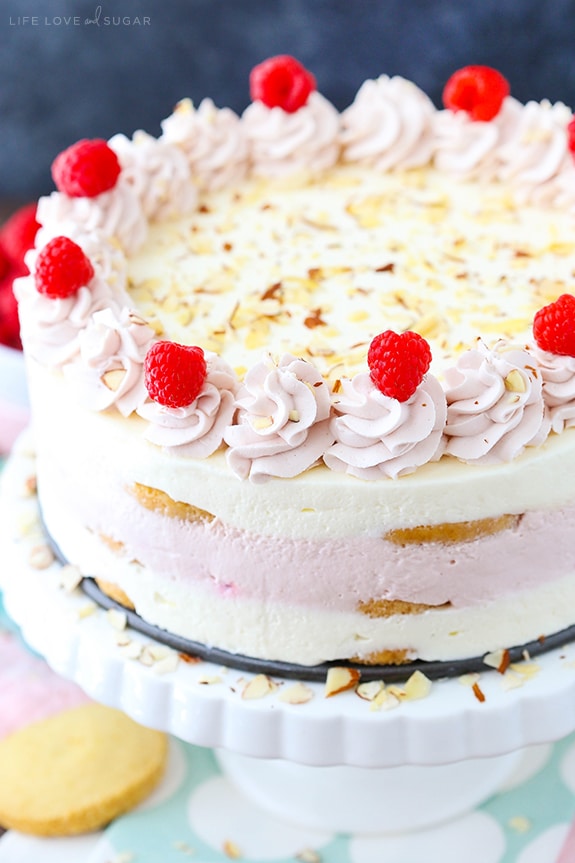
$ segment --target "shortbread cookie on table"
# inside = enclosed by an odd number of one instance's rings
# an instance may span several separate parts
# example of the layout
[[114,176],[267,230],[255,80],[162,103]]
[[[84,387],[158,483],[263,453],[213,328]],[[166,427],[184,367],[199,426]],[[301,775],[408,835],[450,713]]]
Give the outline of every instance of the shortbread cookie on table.
[[154,788],[162,776],[167,756],[167,738],[163,733],[142,727],[119,711],[94,703],[75,685],[58,677],[42,660],[28,653],[13,635],[0,632],[0,826],[40,836],[69,836],[96,830],[141,802]]

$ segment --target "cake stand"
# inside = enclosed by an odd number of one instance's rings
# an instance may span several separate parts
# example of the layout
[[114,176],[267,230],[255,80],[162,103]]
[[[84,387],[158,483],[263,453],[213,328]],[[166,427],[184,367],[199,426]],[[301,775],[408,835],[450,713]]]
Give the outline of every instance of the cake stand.
[[426,698],[399,701],[394,709],[386,709],[350,690],[328,698],[323,683],[305,683],[306,703],[292,703],[294,680],[264,679],[262,689],[251,685],[254,675],[203,661],[191,662],[139,632],[121,628],[122,618],[95,605],[82,591],[69,585],[65,569],[50,557],[29,478],[34,475],[34,456],[28,432],[18,442],[3,472],[0,494],[0,579],[5,606],[31,647],[43,655],[55,671],[79,684],[93,699],[122,710],[140,723],[165,731],[188,742],[215,749],[224,772],[246,795],[277,815],[304,826],[355,833],[390,833],[427,827],[462,814],[489,797],[515,769],[526,746],[558,740],[575,730],[575,647],[568,645],[521,664],[509,676],[487,668],[480,674],[475,693],[469,682],[457,678],[434,681]]

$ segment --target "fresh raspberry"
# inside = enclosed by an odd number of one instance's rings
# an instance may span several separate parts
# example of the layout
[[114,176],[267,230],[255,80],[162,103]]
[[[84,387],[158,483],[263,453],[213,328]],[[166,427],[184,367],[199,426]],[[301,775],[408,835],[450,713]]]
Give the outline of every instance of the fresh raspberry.
[[16,210],[9,219],[5,222],[0,230],[0,243],[8,260],[17,265],[22,264],[26,252],[33,247],[36,234],[40,226],[36,219],[37,204],[33,202],[23,206]]
[[17,302],[12,289],[13,278],[20,273],[10,270],[7,276],[0,280],[0,343],[14,349],[21,350],[22,346],[20,338],[20,326],[19,322]]
[[505,98],[510,94],[510,87],[506,78],[496,70],[488,66],[476,65],[469,65],[458,70],[448,80],[443,91],[443,102],[445,107],[453,111],[463,110],[475,121],[490,121],[499,113]]
[[253,68],[250,74],[250,94],[253,101],[260,101],[269,108],[279,107],[288,113],[293,113],[306,104],[310,95],[316,88],[316,79],[301,63],[291,56],[287,55],[278,55],[268,59]]
[[372,380],[378,389],[386,396],[405,402],[413,395],[429,368],[432,357],[428,342],[415,332],[409,331],[399,334],[388,330],[374,337],[369,347],[367,359]]
[[540,309],[535,315],[533,325],[533,334],[538,347],[555,354],[575,357],[575,296],[568,294],[563,294],[554,302]]
[[567,127],[567,143],[568,149],[573,156],[575,156],[575,117],[570,122]]
[[150,398],[162,405],[171,408],[187,407],[194,401],[202,389],[207,373],[206,361],[201,347],[183,345],[165,340],[156,343],[149,348],[145,360],[145,384]]
[[117,181],[121,168],[117,155],[109,146],[105,140],[99,139],[82,139],[59,154],[52,163],[52,176],[56,186],[59,191],[71,197],[95,197],[113,188]]
[[82,287],[87,285],[94,276],[94,270],[90,260],[85,254],[79,245],[67,237],[59,236],[50,240],[37,256],[34,275],[36,288],[38,292],[52,298],[66,298],[72,296]]
[[0,237],[0,279],[1,281],[8,271],[10,267],[10,262],[7,254],[4,249]]

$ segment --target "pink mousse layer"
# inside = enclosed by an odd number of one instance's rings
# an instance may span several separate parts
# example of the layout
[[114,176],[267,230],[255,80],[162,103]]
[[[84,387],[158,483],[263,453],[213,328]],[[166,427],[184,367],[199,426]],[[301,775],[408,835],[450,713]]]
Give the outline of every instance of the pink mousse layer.
[[0,633],[0,739],[28,725],[89,702],[88,698],[78,686],[60,677],[42,660],[34,656],[24,649],[13,635],[6,633]]
[[125,560],[135,559],[158,577],[222,595],[333,610],[354,610],[360,600],[393,599],[437,605],[449,602],[456,608],[477,605],[543,585],[575,572],[575,507],[551,512],[527,512],[515,527],[475,541],[445,545],[439,543],[398,546],[380,537],[363,536],[317,541],[258,535],[228,527],[219,521],[186,523],[145,509],[122,488],[108,490],[109,499],[114,499],[114,510],[111,516],[99,497],[90,498],[87,486],[81,495],[68,495],[61,486],[58,495],[59,520],[85,527],[123,543]]

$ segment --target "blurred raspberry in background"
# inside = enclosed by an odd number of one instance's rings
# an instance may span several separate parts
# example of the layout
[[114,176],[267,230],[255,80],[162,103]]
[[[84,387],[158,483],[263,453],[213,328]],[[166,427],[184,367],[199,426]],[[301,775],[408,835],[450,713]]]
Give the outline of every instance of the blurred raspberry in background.
[[0,343],[8,347],[21,350],[20,332],[17,305],[12,289],[14,279],[29,272],[24,261],[25,253],[33,247],[35,236],[39,226],[36,220],[36,202],[19,207],[0,228]]

